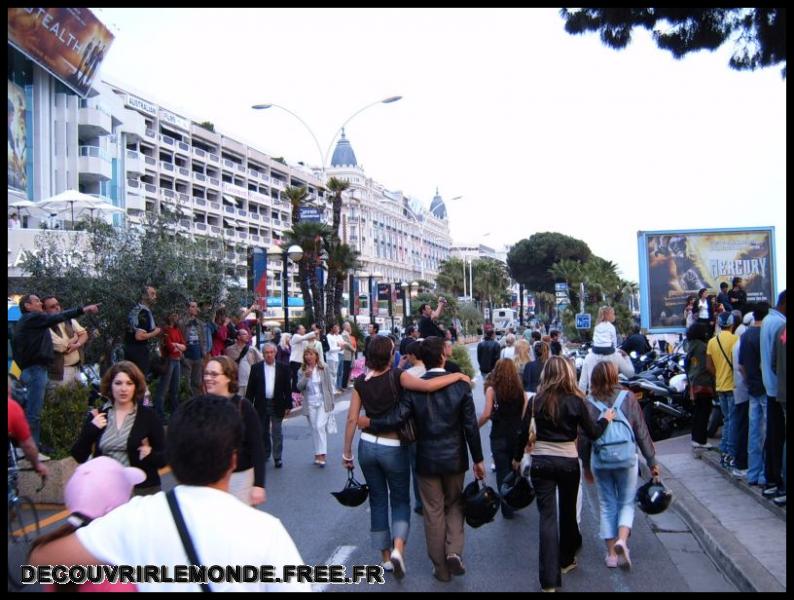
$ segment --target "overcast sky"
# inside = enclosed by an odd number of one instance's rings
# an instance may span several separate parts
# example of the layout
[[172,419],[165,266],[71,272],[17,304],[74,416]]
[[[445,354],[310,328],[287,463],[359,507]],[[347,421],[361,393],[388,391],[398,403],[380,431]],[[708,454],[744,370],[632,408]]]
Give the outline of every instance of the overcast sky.
[[290,162],[321,163],[320,155],[308,131],[293,117],[282,110],[252,111],[252,103],[279,103],[300,116],[315,133],[324,154],[341,124],[359,108],[391,95],[402,95],[400,102],[369,108],[349,123],[346,133],[365,173],[394,191],[398,189],[429,206],[437,185],[443,198],[464,197],[447,205],[454,242],[514,243],[540,231],[559,231],[585,241],[595,253],[618,264],[624,278],[638,281],[637,230],[775,226],[779,289],[785,288],[786,86],[778,67],[743,73],[728,68],[729,48],[691,55],[680,61],[657,49],[647,32],[635,30],[631,46],[620,52],[603,47],[597,35],[570,36],[556,9],[172,9],[108,8],[92,10],[117,35],[99,73],[189,118],[213,121],[217,130]]

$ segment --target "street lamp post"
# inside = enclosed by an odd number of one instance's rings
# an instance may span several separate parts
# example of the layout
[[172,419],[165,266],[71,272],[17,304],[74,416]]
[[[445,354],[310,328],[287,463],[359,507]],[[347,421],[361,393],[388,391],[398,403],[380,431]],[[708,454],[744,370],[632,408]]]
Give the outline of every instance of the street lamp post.
[[323,182],[325,182],[326,164],[332,148],[335,141],[346,125],[356,116],[367,109],[379,104],[388,104],[396,102],[400,100],[403,96],[392,96],[387,98],[370,103],[361,108],[348,117],[337,130],[332,138],[327,151],[323,154],[317,137],[305,121],[293,111],[281,105],[273,103],[258,104],[252,105],[251,109],[260,110],[265,110],[273,107],[280,108],[294,117],[303,125],[310,134],[318,151]]
[[296,263],[300,261],[303,257],[303,249],[298,245],[294,245],[283,249],[277,246],[271,247],[268,251],[268,256],[275,258],[280,258],[282,261],[282,306],[284,314],[284,329],[285,333],[289,332],[288,284],[288,259]]
[[407,326],[409,311],[408,305],[409,306],[408,300],[409,288],[410,284],[404,281],[400,283],[403,294],[403,329],[406,330]]

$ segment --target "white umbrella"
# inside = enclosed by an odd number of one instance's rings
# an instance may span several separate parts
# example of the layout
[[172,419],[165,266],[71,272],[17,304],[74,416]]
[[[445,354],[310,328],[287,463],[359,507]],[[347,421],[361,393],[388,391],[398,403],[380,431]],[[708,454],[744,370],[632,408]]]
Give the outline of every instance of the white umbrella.
[[35,216],[35,213],[41,211],[40,207],[35,203],[29,200],[20,200],[8,204],[9,208],[13,208],[17,209],[17,213],[18,217],[21,217],[20,211],[24,209],[28,211],[30,214]]
[[76,190],[66,190],[66,191],[36,203],[37,207],[49,213],[63,213],[71,210],[72,223],[75,219],[75,209],[95,208],[98,201],[97,197],[82,193]]
[[97,211],[101,214],[109,215],[116,214],[125,214],[126,210],[96,198],[94,206],[86,206],[78,211],[77,215],[78,219],[88,213],[92,220],[95,216],[95,211]]

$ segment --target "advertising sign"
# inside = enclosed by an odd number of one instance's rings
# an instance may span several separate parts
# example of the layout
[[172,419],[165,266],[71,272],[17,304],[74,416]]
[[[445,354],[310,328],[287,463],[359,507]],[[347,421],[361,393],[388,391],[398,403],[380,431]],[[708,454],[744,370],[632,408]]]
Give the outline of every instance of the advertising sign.
[[656,231],[638,232],[642,325],[652,333],[683,332],[685,327],[684,307],[688,296],[697,294],[704,287],[710,295],[718,295],[720,282],[727,282],[730,287],[735,276],[742,278],[748,304],[764,301],[774,305],[776,286],[774,235],[774,226],[736,229]]
[[377,314],[380,316],[386,316],[390,313],[388,309],[391,296],[391,284],[387,283],[377,283],[377,297],[378,303],[377,305],[378,309]]
[[8,42],[81,96],[86,97],[97,74],[100,66],[114,39],[113,34],[86,8],[8,8]]
[[254,295],[256,303],[263,309],[267,306],[267,255],[263,248],[255,248],[253,252]]
[[26,111],[24,89],[8,80],[8,186],[15,189],[25,191],[27,187],[27,177],[26,164],[27,156],[25,115]]

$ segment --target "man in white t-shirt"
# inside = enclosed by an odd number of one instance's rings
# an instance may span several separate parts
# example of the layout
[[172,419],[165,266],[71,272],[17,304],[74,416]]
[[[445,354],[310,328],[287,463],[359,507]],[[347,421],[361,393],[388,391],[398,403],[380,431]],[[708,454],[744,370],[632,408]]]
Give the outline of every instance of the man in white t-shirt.
[[[291,537],[278,519],[243,503],[228,492],[230,477],[236,466],[236,452],[242,442],[242,420],[236,407],[226,399],[215,396],[200,396],[178,406],[170,421],[166,448],[168,460],[179,485],[173,490],[199,562],[202,566],[272,565],[275,577],[283,577],[283,565],[301,565],[303,561]],[[136,497],[74,533],[37,547],[29,559],[33,565],[150,565],[165,566],[173,579],[176,566],[190,563],[171,513],[165,492],[150,496]],[[210,591],[311,591],[311,585],[293,580],[285,583],[237,583],[209,582]],[[137,582],[139,591],[200,591],[198,583],[177,583]]]

